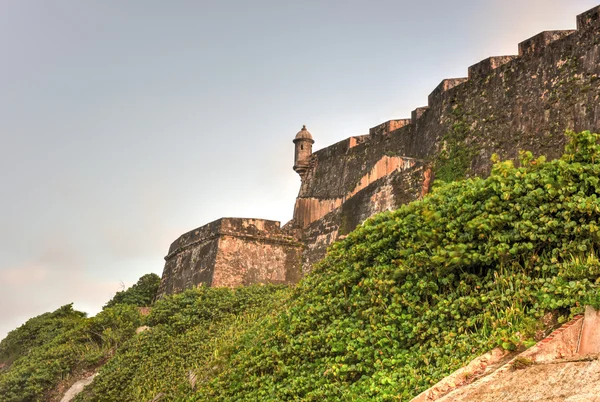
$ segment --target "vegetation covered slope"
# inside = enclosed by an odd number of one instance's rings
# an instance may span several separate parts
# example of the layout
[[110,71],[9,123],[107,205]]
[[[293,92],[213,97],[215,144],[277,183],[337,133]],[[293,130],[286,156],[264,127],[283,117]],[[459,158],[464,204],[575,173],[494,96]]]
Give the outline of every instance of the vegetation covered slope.
[[195,400],[407,400],[479,354],[497,345],[510,349],[534,336],[536,321],[548,312],[557,310],[566,318],[587,303],[597,304],[600,267],[595,253],[599,245],[600,189],[600,151],[597,134],[585,133],[573,134],[564,156],[559,160],[548,162],[524,152],[519,168],[508,162],[497,163],[488,179],[475,178],[442,186],[423,200],[374,217],[333,247],[317,269],[294,290],[287,309],[273,319],[254,341],[235,351],[222,371],[196,393]]
[[52,390],[63,380],[67,380],[75,373],[93,369],[111,357],[120,345],[135,334],[135,329],[143,322],[137,307],[149,304],[157,290],[159,278],[154,273],[144,276],[131,288],[116,295],[98,315],[87,319],[84,313],[73,310],[72,305],[66,305],[51,313],[46,313],[31,319],[15,330],[10,332],[0,344],[0,365],[8,366],[8,370],[0,370],[0,401],[6,402],[19,401],[47,401]]
[[193,394],[195,389],[226,363],[226,357],[238,342],[240,335],[282,305],[289,290],[286,286],[254,285],[235,289],[202,287],[185,291],[181,294],[165,298],[156,303],[146,321],[153,328],[138,335],[120,349],[114,358],[103,367],[93,384],[79,396],[78,401],[149,401],[155,399],[169,401]]
[[[499,345],[507,349],[529,344],[540,327],[540,318],[553,311],[564,321],[587,304],[599,305],[600,262],[595,254],[600,244],[600,156],[599,135],[586,132],[570,135],[571,140],[562,159],[549,162],[524,152],[519,168],[508,162],[497,162],[489,178],[479,178],[442,185],[422,200],[372,218],[343,240],[332,246],[324,261],[291,291],[259,286],[244,290],[198,289],[159,301],[146,321],[153,328],[127,340],[78,400],[83,401],[282,401],[286,400],[405,401],[481,353]],[[0,373],[0,397],[4,375]]]

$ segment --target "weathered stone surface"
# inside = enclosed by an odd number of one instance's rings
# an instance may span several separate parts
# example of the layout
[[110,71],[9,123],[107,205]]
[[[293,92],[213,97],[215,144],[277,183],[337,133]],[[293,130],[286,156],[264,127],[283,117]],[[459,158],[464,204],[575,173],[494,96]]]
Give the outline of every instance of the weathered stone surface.
[[463,77],[464,78],[459,78],[445,79],[436,87],[428,97],[428,104],[429,106],[436,102],[438,97],[443,93],[456,86],[466,82],[469,78]]
[[390,132],[405,126],[411,123],[411,119],[397,119],[393,120],[390,120],[374,127],[369,130],[369,136],[375,136],[384,135],[390,133]]
[[519,52],[519,56],[531,55],[535,56],[544,51],[547,45],[555,41],[563,38],[576,32],[576,30],[563,30],[559,31],[545,31],[530,38],[518,44]]
[[582,328],[577,353],[584,356],[590,354],[600,354],[600,311],[596,311],[593,307],[587,306],[585,313],[585,317]]
[[517,56],[510,55],[512,56],[500,56],[490,57],[479,62],[473,65],[468,68],[468,80],[477,79],[489,75],[492,71],[501,66],[517,58]]
[[[380,159],[376,161],[370,166],[370,170],[365,172],[362,177],[356,177],[356,175],[340,175],[341,183],[341,189],[348,189],[349,191],[340,197],[332,198],[305,197],[299,196],[296,201],[294,216],[294,220],[300,228],[305,228],[313,222],[320,219],[328,213],[339,207],[353,197],[360,191],[382,178],[387,176],[396,171],[405,171],[410,169],[417,164],[422,162],[413,159],[390,155],[383,155]],[[346,155],[339,155],[340,160],[344,161]],[[357,181],[353,184],[351,180]],[[352,156],[347,159],[351,160]]]
[[520,370],[504,372],[502,377],[479,387],[468,387],[455,391],[440,399],[435,399],[440,402],[462,402],[467,401],[490,402],[508,401],[515,402],[600,402],[600,362],[596,359],[589,361],[571,361],[536,364]]
[[424,191],[423,186],[426,181],[426,177],[430,172],[429,167],[421,161],[412,160],[403,167],[399,166],[390,172],[369,183],[366,187],[362,187],[342,202],[340,206],[317,220],[313,221],[302,230],[303,235],[302,240],[305,246],[302,258],[303,263],[302,268],[305,273],[310,271],[313,265],[325,255],[328,246],[341,236],[346,235],[371,216],[384,211],[397,209],[401,205],[411,202],[421,197]]
[[439,382],[432,387],[411,400],[411,402],[422,402],[435,401],[458,387],[466,385],[475,377],[479,377],[484,375],[488,372],[493,370],[507,358],[510,358],[511,354],[507,351],[500,348],[496,348],[480,356],[472,361],[464,367],[456,371]]
[[157,298],[203,284],[207,286],[225,286],[232,287],[257,283],[294,283],[299,280],[302,245],[294,238],[281,229],[279,222],[258,219],[222,218],[183,235],[172,244],[169,253],[165,258],[166,262]]

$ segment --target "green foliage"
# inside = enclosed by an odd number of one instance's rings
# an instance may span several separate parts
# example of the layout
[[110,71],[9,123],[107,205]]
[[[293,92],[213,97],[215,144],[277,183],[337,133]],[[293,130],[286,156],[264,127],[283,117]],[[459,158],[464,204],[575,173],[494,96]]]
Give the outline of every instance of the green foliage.
[[437,181],[448,182],[464,179],[467,172],[471,165],[472,160],[477,154],[477,150],[474,144],[470,144],[466,142],[471,130],[466,120],[464,111],[461,106],[456,106],[452,113],[454,120],[450,130],[442,137],[442,149],[436,159],[434,165],[435,177]]
[[126,290],[117,292],[115,296],[105,305],[105,308],[112,307],[118,304],[127,304],[142,307],[151,305],[157,292],[160,282],[160,277],[153,273],[142,276],[138,281],[138,282]]
[[[512,350],[533,338],[536,321],[549,311],[558,311],[563,321],[582,310],[583,302],[599,298],[596,250],[600,244],[598,229],[600,214],[600,173],[598,135],[586,132],[573,135],[564,158],[550,163],[524,152],[519,169],[510,162],[497,163],[488,179],[471,179],[442,186],[423,200],[374,217],[331,248],[326,258],[295,289],[286,310],[274,317],[247,347],[238,349],[223,369],[190,399],[200,401],[363,400],[382,401],[407,400],[478,355],[496,346]],[[588,269],[577,268],[578,261],[587,261]]]
[[78,401],[148,401],[162,394],[166,401],[191,393],[224,364],[234,349],[243,343],[241,338],[247,331],[272,313],[285,299],[288,289],[282,286],[254,285],[235,289],[202,287],[189,290],[177,295],[165,297],[157,302],[147,320],[147,324],[152,325],[151,329],[129,340],[101,370],[98,378],[78,397]]
[[75,372],[93,369],[110,357],[120,345],[135,334],[135,330],[143,322],[137,307],[125,304],[117,305],[111,308],[106,308],[93,318],[85,318],[85,314],[72,309],[72,304],[68,304],[51,313],[46,313],[31,319],[22,326],[10,333],[0,344],[0,363],[9,363],[8,370],[0,371],[0,401],[6,402],[43,401],[49,400],[49,394],[61,381],[66,380]]
[[46,313],[30,319],[24,324],[18,328],[10,332],[0,343],[0,363],[10,364],[16,359],[26,353],[31,349],[39,346],[49,341],[65,332],[77,325],[86,314],[73,310],[72,304],[68,304],[50,313]]

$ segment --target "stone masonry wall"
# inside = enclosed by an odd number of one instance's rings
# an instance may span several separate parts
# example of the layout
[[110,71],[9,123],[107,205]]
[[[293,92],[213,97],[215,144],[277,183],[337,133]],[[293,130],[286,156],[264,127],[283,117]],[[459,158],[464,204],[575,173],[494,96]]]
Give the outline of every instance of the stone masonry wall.
[[[313,169],[311,171],[321,173],[321,176],[329,176],[339,180],[331,186],[326,184],[325,186],[330,195],[342,194],[333,198],[324,198],[316,196],[299,196],[296,201],[294,212],[294,221],[299,227],[304,228],[333,210],[340,207],[364,188],[396,171],[406,171],[423,162],[410,158],[389,154],[380,155],[379,158],[370,158],[369,163],[362,163],[359,168],[349,168],[357,160],[363,160],[349,149],[346,153],[334,156],[335,164],[324,163],[322,167]],[[311,177],[305,177],[302,183],[310,183]],[[341,173],[334,170],[341,165]],[[318,160],[314,166],[318,166]],[[371,149],[360,147],[366,150]],[[314,188],[319,188],[315,184]]]
[[390,120],[371,129],[369,139],[349,149],[346,140],[313,153],[313,162],[300,189],[299,198],[332,199],[342,197],[350,191],[350,187],[366,174],[383,155],[394,155],[432,161],[438,177],[450,179],[489,173],[492,153],[497,153],[502,158],[517,159],[519,150],[528,150],[554,158],[562,154],[566,129],[600,131],[600,8],[597,7],[577,17],[578,30],[543,32],[519,44],[519,55],[490,57],[470,67],[468,77],[445,79],[429,94],[428,105],[414,110],[410,119]]
[[257,219],[223,218],[182,235],[172,244],[168,254],[165,258],[166,262],[157,297],[178,292],[203,284],[209,286],[227,286],[232,287],[257,283],[294,283],[299,280],[302,245],[293,237],[289,236],[280,229],[279,222]]
[[428,166],[422,163],[418,163],[405,170],[396,170],[387,175],[382,177],[363,188],[347,200],[338,208],[327,214],[320,219],[313,222],[303,230],[303,241],[305,248],[302,257],[302,269],[304,273],[309,272],[314,264],[324,256],[329,245],[341,236],[346,235],[371,216],[381,212],[395,209],[419,198],[429,190],[423,187],[425,178],[430,170]]
[[211,284],[216,256],[218,249],[218,234],[220,229],[221,221],[219,220],[184,234],[172,243],[169,249],[169,252],[165,258],[166,262],[158,292],[158,297],[167,294],[179,293],[185,289],[193,287],[201,283]]

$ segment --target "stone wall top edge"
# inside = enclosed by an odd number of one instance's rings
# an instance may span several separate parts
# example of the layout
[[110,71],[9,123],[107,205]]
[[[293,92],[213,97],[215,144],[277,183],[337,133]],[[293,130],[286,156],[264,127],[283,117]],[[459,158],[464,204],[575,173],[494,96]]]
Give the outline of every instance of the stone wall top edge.
[[350,141],[354,138],[360,139],[364,139],[368,140],[371,136],[368,134],[360,134],[362,135],[357,135],[346,138],[335,143],[322,148],[312,153],[312,155],[318,158],[325,156],[330,156],[331,153],[337,154],[340,153],[345,153],[349,149]]
[[223,217],[218,220],[223,222],[227,221],[228,222],[245,222],[256,221],[280,225],[280,221],[273,220],[261,218],[254,218],[234,217]]
[[[176,240],[171,246],[167,255],[163,259],[168,260],[185,250],[195,245],[212,241],[222,237],[227,236],[258,241],[298,246],[296,239],[289,235],[282,232],[279,226],[281,222],[262,219],[242,218],[221,218],[197,229],[186,233]],[[259,221],[275,224],[266,230],[245,231],[239,230],[235,227],[228,227],[220,224],[230,222],[241,223]]]
[[600,26],[600,5],[592,8],[578,15],[576,19],[577,21],[577,30],[584,30],[592,27],[596,27]]
[[556,30],[552,31],[543,31],[523,41],[518,44],[519,54],[520,57],[527,55],[537,55],[553,42],[563,39],[577,32],[577,30]]
[[433,91],[429,94],[428,99],[428,106],[430,107],[437,101],[437,97],[453,88],[466,82],[469,79],[466,77],[460,77],[456,78],[449,78],[443,79]]
[[[435,104],[439,95],[446,92],[449,92],[461,85],[471,80],[481,78],[494,73],[499,68],[508,68],[508,65],[516,61],[522,56],[521,47],[525,47],[530,46],[531,41],[546,37],[547,42],[544,47],[549,47],[560,40],[566,40],[578,30],[547,30],[539,33],[519,43],[519,55],[490,56],[468,67],[468,77],[448,78],[442,80],[438,85],[430,94],[428,98],[428,106],[417,107],[411,113],[411,118],[391,119],[373,127],[370,130],[376,129],[385,125],[391,121],[408,121],[406,125],[391,131],[402,130],[408,126],[413,125],[423,114],[427,109]],[[347,151],[350,140],[354,137],[375,137],[377,136],[367,135],[352,136],[320,149],[312,154],[319,158],[327,155],[332,152],[337,153],[342,153]],[[581,14],[577,17],[579,30],[595,24],[600,26],[600,5]],[[542,52],[536,51],[536,54],[541,56]],[[555,36],[553,39],[549,36]]]
[[258,231],[267,232],[275,230],[280,231],[280,222],[278,221],[256,218],[223,217],[186,232],[179,236],[170,246],[166,259],[178,250],[185,248],[191,244],[196,244],[202,242],[209,241],[220,234],[223,230],[223,226],[244,226],[244,224],[249,224],[261,222],[266,225],[265,229]]

